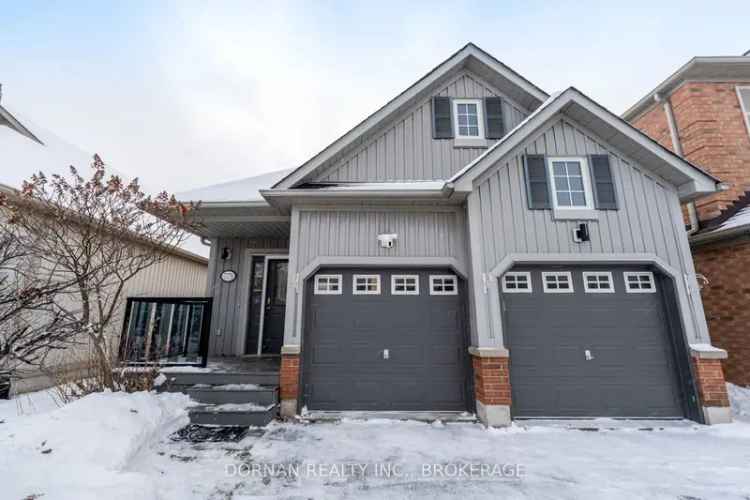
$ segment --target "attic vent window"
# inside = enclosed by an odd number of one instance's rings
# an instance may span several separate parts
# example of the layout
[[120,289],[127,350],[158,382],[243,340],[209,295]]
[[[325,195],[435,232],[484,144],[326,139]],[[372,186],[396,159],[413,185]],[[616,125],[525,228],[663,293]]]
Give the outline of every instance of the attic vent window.
[[484,139],[481,101],[477,99],[453,99],[455,126],[455,134],[457,138]]

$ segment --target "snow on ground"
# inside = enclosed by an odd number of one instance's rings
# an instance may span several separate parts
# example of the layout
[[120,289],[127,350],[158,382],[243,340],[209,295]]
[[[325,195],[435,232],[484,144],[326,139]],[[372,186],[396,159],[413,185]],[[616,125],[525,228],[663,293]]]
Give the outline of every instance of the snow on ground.
[[[729,385],[736,422],[712,427],[689,423],[622,423],[608,420],[589,422],[584,430],[529,423],[502,429],[486,429],[479,424],[459,423],[454,424],[347,420],[336,423],[274,423],[265,429],[254,429],[238,443],[193,443],[172,441],[168,435],[186,421],[187,398],[178,394],[97,394],[56,410],[16,418],[0,426],[0,477],[4,478],[0,498],[19,499],[31,494],[43,494],[45,499],[134,498],[141,500],[287,498],[355,498],[359,499],[418,498],[629,498],[685,499],[746,498],[750,495],[750,390]],[[9,401],[0,403],[0,415],[8,414]]]
[[[156,498],[153,482],[126,471],[135,456],[164,436],[186,424],[188,420],[185,408],[190,402],[187,396],[180,394],[157,394],[141,392],[132,394],[118,393],[102,393],[90,395],[60,408],[9,419],[0,426],[0,478],[3,478],[0,493],[2,499],[22,499],[44,494],[43,499],[145,499]],[[7,406],[15,405],[15,401],[4,401],[1,406],[3,415],[12,413]]]

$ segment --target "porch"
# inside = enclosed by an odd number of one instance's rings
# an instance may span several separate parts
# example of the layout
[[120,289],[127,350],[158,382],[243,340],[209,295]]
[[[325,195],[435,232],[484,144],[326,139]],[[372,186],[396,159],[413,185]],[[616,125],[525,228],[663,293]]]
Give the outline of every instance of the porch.
[[179,366],[165,367],[160,370],[161,382],[158,388],[158,392],[183,392],[201,405],[190,408],[190,420],[192,424],[199,425],[226,426],[263,426],[278,416],[280,356],[269,357],[209,357],[205,367]]

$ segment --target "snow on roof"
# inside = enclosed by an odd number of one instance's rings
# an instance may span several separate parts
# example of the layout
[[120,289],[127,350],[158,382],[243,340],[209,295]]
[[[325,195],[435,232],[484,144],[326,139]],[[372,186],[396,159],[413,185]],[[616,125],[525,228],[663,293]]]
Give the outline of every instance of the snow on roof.
[[735,214],[728,219],[712,232],[717,232],[726,230],[746,225],[750,225],[750,206],[746,206],[740,210]]
[[[93,160],[93,154],[86,153],[81,149],[68,143],[53,133],[37,125],[31,120],[21,114],[9,109],[7,105],[2,106],[39,139],[43,145],[7,126],[0,124],[0,184],[20,190],[23,182],[40,171],[49,176],[53,174],[68,175],[70,165],[75,167],[84,178],[90,174],[90,166]],[[179,248],[185,251],[207,259],[209,255],[209,247],[201,243],[199,237],[191,235]],[[128,179],[133,178],[107,164],[107,172]],[[156,193],[142,182],[141,187],[147,192]],[[102,159],[106,162],[106,157]]]
[[16,188],[20,188],[24,180],[28,180],[32,175],[41,171],[47,175],[54,174],[67,174],[69,165],[75,166],[83,175],[87,174],[93,156],[66,142],[50,132],[39,127],[18,113],[10,111],[16,118],[38,138],[42,141],[43,145],[38,143],[7,126],[0,126],[0,183]]
[[293,168],[270,172],[255,176],[208,186],[178,193],[175,195],[178,200],[185,201],[199,201],[203,203],[252,202],[256,202],[264,200],[259,191],[264,189],[268,189],[294,170]]

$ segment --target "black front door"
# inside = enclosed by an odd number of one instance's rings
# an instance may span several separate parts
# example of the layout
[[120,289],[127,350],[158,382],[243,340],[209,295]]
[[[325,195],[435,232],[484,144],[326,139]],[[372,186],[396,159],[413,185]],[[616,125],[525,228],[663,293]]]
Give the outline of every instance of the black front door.
[[266,292],[266,296],[263,326],[263,332],[261,354],[279,354],[283,343],[286,300],[288,264],[288,260],[269,259]]

